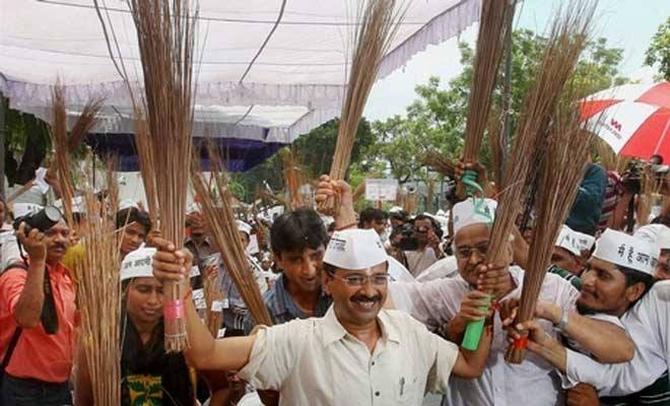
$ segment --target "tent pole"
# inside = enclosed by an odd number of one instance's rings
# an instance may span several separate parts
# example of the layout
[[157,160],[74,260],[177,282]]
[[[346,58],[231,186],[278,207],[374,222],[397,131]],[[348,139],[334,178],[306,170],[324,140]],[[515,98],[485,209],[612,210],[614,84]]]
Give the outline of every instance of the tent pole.
[[5,158],[6,150],[5,152],[6,129],[6,114],[5,114],[7,106],[6,99],[4,95],[0,94],[0,195],[4,197],[5,195]]

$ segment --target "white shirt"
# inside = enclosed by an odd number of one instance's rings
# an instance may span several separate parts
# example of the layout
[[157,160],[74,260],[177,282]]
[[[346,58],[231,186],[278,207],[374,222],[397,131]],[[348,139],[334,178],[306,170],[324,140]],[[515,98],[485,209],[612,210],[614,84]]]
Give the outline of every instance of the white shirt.
[[323,318],[295,320],[268,328],[262,328],[258,333],[247,365],[240,371],[239,376],[259,389],[280,390],[280,405],[332,405],[355,406],[376,405],[380,406],[421,405],[426,391],[445,392],[452,369],[458,356],[458,347],[429,332],[423,325],[402,312],[391,310],[383,310],[377,315],[383,332],[372,355],[365,344],[346,332],[340,324],[332,307]]
[[574,351],[568,350],[566,378],[564,380],[564,387],[570,387],[579,382],[584,382],[595,386],[601,396],[620,396],[638,392],[656,381],[664,372],[670,368],[670,281],[663,281],[655,284],[652,288],[636,305],[620,318],[636,346],[634,358],[629,363],[611,364],[602,364]]
[[389,264],[388,269],[388,273],[390,274],[392,282],[410,282],[414,281],[414,278],[410,272],[401,263],[391,256],[388,256],[388,260]]
[[458,268],[456,256],[448,256],[437,261],[421,273],[416,279],[419,282],[426,282],[437,279],[448,278],[458,275]]
[[[509,344],[506,332],[502,329],[500,317],[497,313],[494,322],[494,333],[491,352],[482,377],[470,380],[451,378],[449,385],[449,392],[442,403],[455,406],[489,405],[512,406],[538,406],[563,404],[559,378],[550,365],[538,356],[527,352],[524,362],[519,365],[513,365],[506,362],[504,356]],[[454,278],[441,279],[425,283],[406,284],[402,283],[391,284],[389,288],[395,302],[398,295],[404,303],[409,300],[412,304],[411,314],[419,320],[427,324],[431,329],[435,329],[447,323],[458,313],[463,298],[470,289],[469,284],[458,274]],[[574,310],[579,293],[570,283],[553,274],[547,274],[540,293],[540,300],[558,304],[564,309],[570,311]],[[524,273],[521,268],[514,266],[508,268],[518,287],[505,297],[520,297]],[[540,321],[552,336],[557,336],[548,321]]]
[[431,247],[427,247],[421,251],[404,251],[405,257],[407,261],[408,268],[414,277],[416,277],[433,264],[438,261],[434,251]]

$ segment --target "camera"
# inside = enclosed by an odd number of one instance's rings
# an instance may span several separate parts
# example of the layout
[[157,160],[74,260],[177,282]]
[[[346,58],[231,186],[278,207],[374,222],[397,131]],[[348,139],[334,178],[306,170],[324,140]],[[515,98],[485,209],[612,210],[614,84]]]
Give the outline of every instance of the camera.
[[34,213],[24,215],[15,219],[13,225],[14,229],[18,230],[21,223],[24,222],[26,225],[24,230],[26,235],[34,228],[38,229],[41,232],[45,232],[52,227],[62,219],[62,213],[56,206],[47,206],[42,209]]
[[397,248],[404,251],[414,251],[418,250],[419,246],[419,242],[416,236],[414,225],[411,223],[406,223],[393,230],[391,237],[391,241],[393,241],[393,245]]

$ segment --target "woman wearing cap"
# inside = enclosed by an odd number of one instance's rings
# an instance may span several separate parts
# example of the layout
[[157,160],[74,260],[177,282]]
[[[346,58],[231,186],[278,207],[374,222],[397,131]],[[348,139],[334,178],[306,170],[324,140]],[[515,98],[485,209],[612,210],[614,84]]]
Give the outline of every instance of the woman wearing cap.
[[[194,395],[188,368],[183,355],[179,353],[166,353],[164,349],[163,292],[162,283],[152,276],[151,259],[156,250],[152,248],[142,248],[128,254],[123,260],[121,274],[123,292],[122,333],[122,358],[121,363],[122,405],[188,405],[193,404]],[[75,389],[76,405],[93,405],[92,388],[84,351],[80,349]]]

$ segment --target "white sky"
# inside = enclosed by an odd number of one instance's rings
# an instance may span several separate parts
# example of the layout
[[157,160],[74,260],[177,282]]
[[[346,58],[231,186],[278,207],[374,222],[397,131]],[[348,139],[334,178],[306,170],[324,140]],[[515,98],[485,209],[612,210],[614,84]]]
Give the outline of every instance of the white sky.
[[[595,32],[596,36],[607,38],[609,47],[618,47],[624,49],[623,63],[620,67],[621,74],[635,80],[651,81],[655,73],[654,69],[643,67],[644,53],[657,29],[670,15],[670,0],[600,0]],[[467,42],[474,47],[478,27],[472,26],[461,34],[459,38],[450,40],[438,46],[430,46],[425,52],[415,55],[403,69],[395,72],[376,84],[372,90],[364,115],[371,120],[385,119],[397,114],[404,114],[406,108],[416,97],[414,90],[417,85],[426,83],[431,76],[440,76],[443,87],[453,78],[461,72],[460,55],[457,45],[459,40]],[[525,0],[517,14],[515,28],[528,28],[538,32],[544,32],[549,18],[564,0]]]

